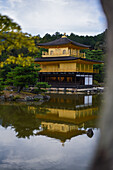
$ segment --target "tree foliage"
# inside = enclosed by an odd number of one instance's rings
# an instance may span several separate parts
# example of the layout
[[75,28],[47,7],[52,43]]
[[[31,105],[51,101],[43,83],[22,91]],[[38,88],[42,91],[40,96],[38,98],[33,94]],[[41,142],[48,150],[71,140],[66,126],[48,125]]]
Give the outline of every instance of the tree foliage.
[[[88,59],[100,61],[104,61],[105,54],[104,53],[102,50],[85,50],[87,60]],[[98,69],[99,70],[99,74],[94,75],[94,80],[98,81],[100,83],[104,81],[104,73],[105,75],[104,71],[105,73],[104,68],[104,64],[96,64],[95,66],[94,64],[94,69]]]
[[46,92],[46,88],[50,88],[52,86],[47,84],[49,83],[45,82],[37,82],[36,85],[37,89],[35,90],[38,92],[43,91],[41,92]]
[[5,66],[3,65],[12,65],[10,64],[16,65],[20,65],[24,67],[25,66],[30,66],[34,61],[34,59],[33,58],[28,56],[29,57],[22,57],[19,53],[18,57],[11,56],[5,60],[5,61],[0,63],[0,66],[1,68]]
[[29,65],[31,66],[24,66],[24,67],[20,65],[17,66],[13,69],[11,69],[11,72],[8,72],[7,77],[6,84],[11,85],[17,87],[19,93],[23,88],[24,87],[26,87],[32,85],[30,86],[34,86],[37,82],[38,78],[38,72],[40,69],[38,65],[37,66],[33,64]]
[[[84,36],[80,36],[73,33],[72,33],[69,35],[67,35],[68,38],[72,40],[83,44],[90,45],[91,47],[91,49],[99,50],[99,49],[103,51],[105,51],[106,43],[105,38],[107,30],[106,29],[103,33],[93,36],[87,36],[89,35]],[[40,42],[47,42],[52,41],[56,39],[61,38],[62,35],[64,35],[59,32],[54,33],[53,35],[51,35],[47,33],[41,38],[40,36]]]
[[19,54],[24,57],[28,56],[32,56],[38,53],[38,49],[35,44],[34,38],[29,34],[28,33],[24,33],[21,31],[21,27],[11,19],[7,16],[3,15],[0,14],[0,51],[1,57],[0,61],[4,61],[11,56],[17,57]]
[[[38,52],[38,48],[36,46],[35,41],[35,37],[32,37],[30,34],[24,33],[21,31],[21,27],[11,19],[7,16],[3,15],[0,14],[0,60],[0,65],[1,69],[0,72],[1,76],[8,85],[12,85],[17,87],[19,92],[20,91],[25,87],[31,85],[35,85],[37,81],[38,73],[39,69],[40,70],[39,66],[37,67],[33,64],[34,62],[34,60],[32,56]],[[2,86],[0,83],[0,85],[2,91]]]

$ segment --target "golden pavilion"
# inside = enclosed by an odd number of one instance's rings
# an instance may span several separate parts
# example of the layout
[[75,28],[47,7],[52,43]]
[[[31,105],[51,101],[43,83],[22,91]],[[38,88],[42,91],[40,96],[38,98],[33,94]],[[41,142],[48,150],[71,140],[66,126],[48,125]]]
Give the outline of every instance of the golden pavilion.
[[65,88],[69,88],[88,87],[92,87],[93,85],[93,75],[99,73],[99,70],[93,69],[93,65],[96,64],[100,64],[103,62],[87,59],[86,60],[85,53],[81,53],[82,48],[83,49],[89,49],[90,46],[85,45],[71,40],[67,38],[65,34],[60,38],[50,42],[37,44],[39,48],[44,48],[48,50],[48,52],[42,52],[42,57],[40,58],[36,58],[35,61],[36,63],[40,64],[41,69],[39,73],[39,81],[44,82],[48,82],[52,87]]

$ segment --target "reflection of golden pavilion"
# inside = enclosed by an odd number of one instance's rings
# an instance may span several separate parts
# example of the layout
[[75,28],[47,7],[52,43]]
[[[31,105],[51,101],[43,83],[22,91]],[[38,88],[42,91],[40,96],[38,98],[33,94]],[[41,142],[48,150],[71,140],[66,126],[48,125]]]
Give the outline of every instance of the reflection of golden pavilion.
[[[41,128],[42,130],[35,135],[40,135],[47,136],[52,138],[59,139],[63,144],[67,139],[71,139],[73,137],[85,134],[88,132],[84,129],[90,128],[94,128],[95,126],[94,122],[92,125],[92,120],[94,120],[98,118],[97,111],[98,113],[98,107],[95,107],[95,96],[88,95],[86,96],[82,96],[82,95],[78,97],[73,96],[69,96],[68,95],[67,100],[65,95],[61,96],[60,94],[60,96],[54,95],[47,104],[45,108],[45,113],[37,112],[36,107],[30,106],[29,105],[29,110],[31,110],[35,113],[36,117],[37,118],[41,120]],[[91,126],[88,125],[89,120],[91,124],[90,123]],[[41,107],[38,109],[41,110]]]
[[90,120],[93,120],[97,118],[97,115],[93,114],[96,113],[98,110],[98,108],[89,108],[76,111],[77,110],[70,110],[60,109],[56,109],[48,108],[50,112],[49,112],[45,115],[43,115],[37,114],[36,117],[42,120],[46,120],[44,121],[42,121],[41,126],[43,130],[37,133],[37,135],[42,135],[57,139],[59,139],[63,144],[68,138],[69,140],[73,137],[85,134],[87,133],[86,130],[81,130],[84,129],[84,123],[85,123]]
[[[41,125],[42,128],[45,129],[50,130],[48,131],[52,131],[56,132],[54,131],[65,133],[71,131],[76,130],[81,126],[75,125],[62,124],[58,123],[60,124],[57,123],[47,122],[42,122]],[[80,125],[83,126],[83,125],[84,124]]]
[[58,139],[62,142],[60,143],[64,143],[67,139],[69,140],[73,137],[84,134],[86,134],[86,132],[87,131],[78,129],[84,125],[77,126],[79,125],[74,125],[62,124],[58,123],[46,122],[42,122],[41,125],[41,127],[44,129],[36,134],[39,135],[47,136],[53,138]]
[[53,138],[58,139],[63,143],[68,139],[69,140],[73,137],[85,134],[87,133],[86,130],[81,130],[83,129],[81,128],[85,129],[84,124],[85,123],[91,120],[91,121],[96,119],[97,117],[97,115],[95,114],[98,110],[97,106],[96,108],[87,108],[80,110],[71,110],[47,108],[49,111],[48,113],[44,115],[40,114],[36,114],[36,116],[37,118],[42,120],[41,127],[43,130],[37,133],[37,135],[41,135],[46,136]]
[[84,122],[90,120],[98,118],[96,117],[98,116],[93,113],[96,113],[98,110],[97,106],[96,108],[87,108],[83,109],[83,108],[80,110],[70,110],[64,109],[50,108],[46,108],[50,111],[46,113],[48,114],[36,114],[36,117],[40,119],[46,120],[50,120],[66,122],[71,123],[77,124],[84,123]]
[[[98,112],[98,107],[93,106],[94,99],[95,98],[90,95],[88,96],[79,96],[81,97],[81,101],[79,103],[77,102],[78,100],[77,98],[73,98],[75,99],[74,102],[72,98],[69,98],[66,100],[60,97],[60,101],[58,100],[59,98],[56,100],[56,96],[52,98],[51,98],[46,107],[45,114],[41,114],[39,111],[40,109],[41,111],[41,106],[39,110],[38,108],[38,113],[37,115],[37,111],[36,107],[32,106],[29,106],[28,109],[33,111],[38,119],[46,120],[57,121],[59,122],[60,121],[64,122],[77,124],[84,123],[86,121],[91,120],[97,118],[97,114],[94,114]],[[72,104],[71,102],[72,100],[73,102],[73,105],[71,105],[70,104]],[[69,104],[68,106],[68,102],[67,102],[69,99]]]

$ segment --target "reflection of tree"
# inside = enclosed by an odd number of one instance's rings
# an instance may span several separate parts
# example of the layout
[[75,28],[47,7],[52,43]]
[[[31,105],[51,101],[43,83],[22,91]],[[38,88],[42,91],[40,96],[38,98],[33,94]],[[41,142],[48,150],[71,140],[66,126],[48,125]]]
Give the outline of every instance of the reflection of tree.
[[[0,113],[1,125],[6,128],[9,126],[11,126],[17,134],[15,135],[19,138],[25,138],[25,137],[29,138],[29,137],[34,135],[34,130],[39,130],[39,129],[41,122],[40,120],[36,119],[34,112],[32,110],[28,110],[28,106],[22,105],[12,105],[14,106],[8,105],[3,105],[1,106],[0,107]],[[45,108],[40,109],[40,108],[36,107],[38,108],[36,110],[43,113],[45,110]]]

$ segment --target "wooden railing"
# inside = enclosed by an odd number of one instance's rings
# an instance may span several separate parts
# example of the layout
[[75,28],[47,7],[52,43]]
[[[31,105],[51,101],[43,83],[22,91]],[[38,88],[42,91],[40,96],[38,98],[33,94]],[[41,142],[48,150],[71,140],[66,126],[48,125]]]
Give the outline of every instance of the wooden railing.
[[77,53],[79,54],[75,53],[77,54],[71,53],[71,54],[68,52],[67,52],[64,54],[60,52],[59,53],[55,52],[57,53],[54,52],[53,54],[49,54],[48,52],[42,51],[42,57],[53,57],[62,56],[60,57],[65,56],[71,56],[78,57],[85,58],[85,53]]
[[95,74],[99,73],[99,70],[97,69],[92,70],[94,69],[90,70],[90,69],[85,70],[87,69],[43,69],[39,71],[42,72],[78,72],[91,73],[97,73]]
[[76,68],[76,72],[86,72],[95,73],[99,73],[99,69],[86,69]]

